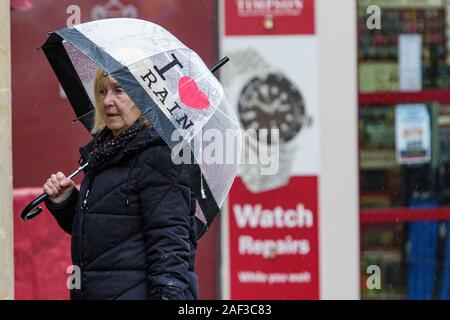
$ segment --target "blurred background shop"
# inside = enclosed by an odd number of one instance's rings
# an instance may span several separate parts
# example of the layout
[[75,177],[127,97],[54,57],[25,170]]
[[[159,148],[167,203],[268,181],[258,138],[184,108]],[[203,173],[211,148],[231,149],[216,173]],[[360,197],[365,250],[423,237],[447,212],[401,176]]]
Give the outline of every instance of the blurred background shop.
[[[359,1],[358,13],[359,127],[359,157],[360,177],[362,298],[409,299],[448,299],[450,279],[450,249],[448,233],[450,213],[450,152],[450,58],[449,51],[450,13],[447,1],[431,1]],[[381,265],[382,272],[382,290],[369,290],[364,286],[365,268],[372,264]],[[372,4],[377,4],[381,9],[381,28],[369,30],[367,26],[367,8]]]
[[[259,174],[260,167],[243,164],[220,215],[200,243],[197,264],[201,299],[448,299],[450,282],[450,57],[450,5],[447,0],[148,0],[27,0],[11,0],[9,8],[2,4],[2,10],[10,16],[11,37],[12,149],[13,215],[7,209],[0,212],[0,231],[3,235],[0,254],[0,298],[31,299],[68,299],[66,268],[70,265],[69,237],[62,232],[48,213],[25,224],[18,216],[24,205],[42,192],[41,185],[48,174],[57,170],[72,172],[78,161],[78,147],[88,141],[89,136],[78,122],[72,123],[73,113],[43,53],[33,50],[45,42],[47,32],[75,24],[103,18],[122,17],[145,19],[160,24],[193,49],[210,65],[225,55],[231,58],[218,75],[244,129],[275,128],[280,130],[280,150],[279,171],[274,177]],[[7,177],[5,166],[0,172]]]

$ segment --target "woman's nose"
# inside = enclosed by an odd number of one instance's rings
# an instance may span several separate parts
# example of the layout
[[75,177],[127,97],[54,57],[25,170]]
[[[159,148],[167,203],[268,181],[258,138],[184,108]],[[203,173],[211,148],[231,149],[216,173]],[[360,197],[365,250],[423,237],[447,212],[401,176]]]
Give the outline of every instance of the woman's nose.
[[113,97],[114,99],[112,91],[108,90],[104,97],[103,102],[104,105],[107,106],[112,106],[113,104]]

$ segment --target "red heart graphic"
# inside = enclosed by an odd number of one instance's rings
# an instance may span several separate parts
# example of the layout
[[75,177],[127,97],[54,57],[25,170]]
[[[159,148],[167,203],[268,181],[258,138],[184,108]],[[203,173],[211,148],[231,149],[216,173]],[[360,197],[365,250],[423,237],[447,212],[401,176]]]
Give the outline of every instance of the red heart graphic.
[[178,89],[180,100],[183,104],[189,107],[194,109],[201,110],[209,108],[210,102],[208,98],[205,93],[201,90],[195,80],[188,76],[183,76],[179,81],[178,85]]

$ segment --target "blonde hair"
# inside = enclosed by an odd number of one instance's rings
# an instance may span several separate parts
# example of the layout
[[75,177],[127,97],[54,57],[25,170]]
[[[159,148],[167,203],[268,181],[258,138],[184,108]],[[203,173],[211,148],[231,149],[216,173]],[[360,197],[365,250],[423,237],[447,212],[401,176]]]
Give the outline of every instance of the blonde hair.
[[[101,104],[100,90],[104,88],[102,82],[105,77],[109,77],[110,80],[115,80],[109,76],[107,72],[100,67],[96,72],[94,79],[94,86],[95,108],[94,123],[91,131],[92,135],[97,133],[104,129],[106,125],[102,116],[100,112]],[[150,123],[146,117],[142,113],[138,120],[140,124],[144,124],[150,128]]]

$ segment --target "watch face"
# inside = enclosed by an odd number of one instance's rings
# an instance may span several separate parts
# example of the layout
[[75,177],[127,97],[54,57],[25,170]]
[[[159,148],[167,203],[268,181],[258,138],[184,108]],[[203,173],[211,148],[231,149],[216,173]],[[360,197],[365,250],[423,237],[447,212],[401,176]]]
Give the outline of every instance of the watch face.
[[[308,117],[305,112],[304,100],[300,93],[290,81],[284,75],[277,73],[273,73],[266,76],[252,78],[244,87],[241,92],[238,104],[239,116],[244,129],[253,129],[257,130],[264,129],[279,129],[279,137],[281,142],[286,142],[294,138],[299,132],[303,126],[309,123]],[[270,141],[270,130],[269,133],[268,143]]]

